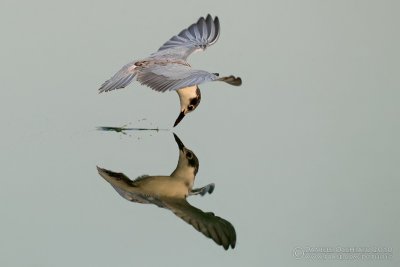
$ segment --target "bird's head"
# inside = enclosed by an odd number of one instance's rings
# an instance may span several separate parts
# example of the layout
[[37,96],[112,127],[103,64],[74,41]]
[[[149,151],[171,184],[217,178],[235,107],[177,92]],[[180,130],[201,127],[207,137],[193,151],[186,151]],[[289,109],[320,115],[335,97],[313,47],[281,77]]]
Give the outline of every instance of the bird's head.
[[179,124],[179,123],[185,116],[187,114],[195,110],[200,103],[201,99],[201,93],[199,88],[196,84],[196,86],[184,88],[185,89],[180,89],[177,91],[180,98],[180,101],[181,111],[178,117],[175,122],[174,127]]
[[181,170],[191,168],[195,176],[196,175],[198,171],[199,167],[199,161],[197,157],[194,152],[184,146],[184,145],[177,135],[174,132],[174,137],[177,144],[179,148],[180,154],[178,165],[179,166]]

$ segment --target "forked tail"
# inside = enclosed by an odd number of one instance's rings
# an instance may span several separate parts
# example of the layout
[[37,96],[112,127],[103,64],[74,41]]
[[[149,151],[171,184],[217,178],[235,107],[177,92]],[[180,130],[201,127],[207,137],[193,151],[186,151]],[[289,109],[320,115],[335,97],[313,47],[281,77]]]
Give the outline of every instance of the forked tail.
[[240,86],[242,83],[242,81],[240,77],[236,77],[232,75],[223,77],[217,79],[218,81],[222,81],[235,86]]

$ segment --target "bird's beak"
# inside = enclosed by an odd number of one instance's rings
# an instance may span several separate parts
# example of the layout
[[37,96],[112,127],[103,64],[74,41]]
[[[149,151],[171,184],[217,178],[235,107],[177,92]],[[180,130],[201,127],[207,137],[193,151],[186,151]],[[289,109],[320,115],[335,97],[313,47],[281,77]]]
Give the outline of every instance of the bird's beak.
[[173,127],[177,126],[184,117],[185,115],[184,111],[181,111],[181,112],[175,122]]
[[185,147],[181,140],[179,138],[175,133],[173,133],[175,140],[179,148],[179,149],[183,151],[184,146]]

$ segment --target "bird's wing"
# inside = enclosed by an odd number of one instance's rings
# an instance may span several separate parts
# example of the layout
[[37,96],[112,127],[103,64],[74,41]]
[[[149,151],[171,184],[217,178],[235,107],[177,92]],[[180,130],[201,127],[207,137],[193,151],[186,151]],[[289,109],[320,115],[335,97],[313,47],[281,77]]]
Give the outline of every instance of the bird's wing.
[[202,233],[207,237],[212,239],[219,245],[223,246],[226,251],[229,247],[234,248],[236,243],[236,233],[234,228],[232,224],[226,220],[215,215],[211,212],[204,212],[197,208],[192,206],[184,199],[162,199],[163,202],[166,208],[170,209],[173,213],[182,219],[186,222],[190,224],[198,231]]
[[98,167],[97,168],[98,172],[106,181],[110,183],[113,188],[124,198],[130,201],[133,201],[133,199],[127,189],[133,187],[133,181],[127,177],[127,176],[122,173],[115,172],[105,169]]
[[217,41],[220,34],[220,26],[218,17],[213,18],[208,14],[206,18],[202,17],[195,23],[194,23],[186,29],[182,30],[179,34],[174,36],[161,46],[157,52],[151,56],[157,55],[168,56],[168,55],[176,58],[180,58],[185,60],[190,54],[197,50],[205,50],[209,46],[213,44]]
[[152,64],[142,68],[141,67],[137,69],[137,79],[140,83],[145,85],[155,90],[160,92],[164,92],[170,90],[177,90],[183,88],[200,84],[209,81],[213,81],[219,78],[216,74],[210,73],[206,71],[193,69],[189,66],[181,64],[175,63],[167,63],[165,64]]
[[128,200],[133,202],[144,203],[152,203],[157,205],[161,202],[156,199],[149,201],[149,199],[141,193],[141,192],[137,187],[137,181],[141,180],[146,178],[140,177],[133,181],[126,176],[122,173],[120,173],[105,169],[97,167],[98,172],[106,181],[110,183],[113,188],[117,191],[119,195]]
[[135,70],[135,62],[130,62],[124,66],[108,80],[103,83],[99,89],[99,93],[110,91],[116,89],[124,88],[125,87],[130,84],[135,75],[134,68]]

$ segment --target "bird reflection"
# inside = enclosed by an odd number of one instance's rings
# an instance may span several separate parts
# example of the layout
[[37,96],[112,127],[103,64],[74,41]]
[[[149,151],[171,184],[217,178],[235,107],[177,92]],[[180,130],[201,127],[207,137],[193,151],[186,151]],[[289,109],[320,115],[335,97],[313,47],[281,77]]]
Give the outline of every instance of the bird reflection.
[[179,148],[179,160],[176,168],[170,176],[149,176],[145,175],[132,180],[122,173],[115,172],[97,167],[99,173],[121,196],[130,201],[146,204],[154,204],[159,207],[169,209],[176,215],[191,225],[197,230],[202,233],[207,237],[213,239],[217,244],[223,246],[226,251],[229,247],[234,248],[236,243],[236,233],[232,224],[226,220],[215,215],[211,212],[205,212],[189,204],[186,199],[188,196],[201,194],[202,196],[208,193],[212,193],[214,189],[214,184],[209,184],[203,187],[193,189],[194,180],[199,168],[199,162],[196,156],[192,151],[185,147],[179,138],[174,134],[175,140]]

